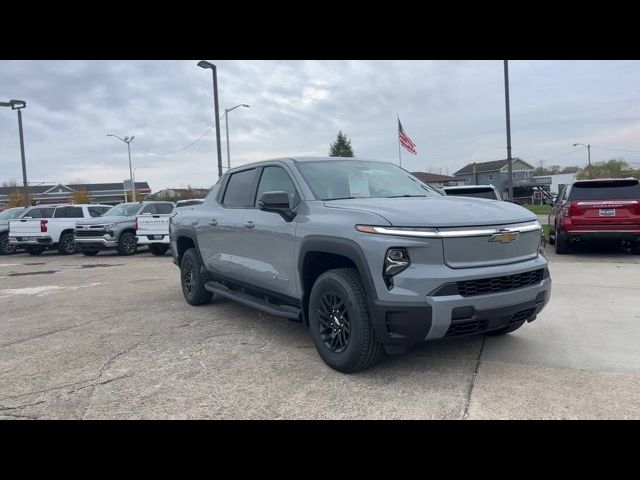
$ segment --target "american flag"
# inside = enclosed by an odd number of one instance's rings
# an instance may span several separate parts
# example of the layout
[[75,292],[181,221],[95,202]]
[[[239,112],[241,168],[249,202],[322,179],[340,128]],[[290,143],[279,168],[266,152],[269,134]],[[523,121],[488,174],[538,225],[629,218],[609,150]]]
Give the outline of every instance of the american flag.
[[415,148],[415,145],[403,129],[402,124],[398,118],[398,127],[399,141],[402,146],[413,155],[417,155],[417,152]]

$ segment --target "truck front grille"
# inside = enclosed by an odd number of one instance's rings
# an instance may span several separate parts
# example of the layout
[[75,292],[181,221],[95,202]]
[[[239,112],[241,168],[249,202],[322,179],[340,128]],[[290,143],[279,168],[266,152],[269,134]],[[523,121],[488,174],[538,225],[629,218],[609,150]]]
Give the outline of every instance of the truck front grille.
[[106,230],[101,229],[99,230],[75,230],[75,236],[78,237],[101,237],[106,234]]
[[532,271],[513,275],[464,281],[457,282],[459,294],[464,297],[502,292],[521,288],[537,284],[543,279],[543,269],[539,269]]

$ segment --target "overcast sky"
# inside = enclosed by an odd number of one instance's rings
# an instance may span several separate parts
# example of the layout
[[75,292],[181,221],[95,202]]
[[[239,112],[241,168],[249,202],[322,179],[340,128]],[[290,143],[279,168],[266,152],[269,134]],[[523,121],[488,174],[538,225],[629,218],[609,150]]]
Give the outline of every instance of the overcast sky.
[[[417,149],[417,157],[403,151],[403,166],[412,171],[452,173],[468,163],[506,158],[503,61],[219,61],[208,59],[218,65],[220,110],[244,102],[251,106],[230,113],[230,131],[232,167],[256,160],[295,155],[326,155],[339,129],[350,137],[356,156],[398,162],[397,113]],[[0,102],[18,98],[28,103],[23,115],[29,182],[118,182],[129,176],[126,146],[106,134],[135,135],[132,151],[136,180],[149,182],[153,190],[180,186],[209,187],[217,178],[215,128],[187,150],[165,156],[146,152],[169,153],[185,147],[213,125],[213,100],[211,72],[197,67],[195,61],[0,61]],[[586,163],[587,151],[571,145],[576,142],[617,149],[592,148],[592,162],[621,156],[640,167],[640,61],[511,61],[510,82],[513,154],[535,165],[573,165]],[[3,107],[0,111],[0,181],[22,179],[16,113]],[[221,125],[223,161],[226,167],[225,121]]]

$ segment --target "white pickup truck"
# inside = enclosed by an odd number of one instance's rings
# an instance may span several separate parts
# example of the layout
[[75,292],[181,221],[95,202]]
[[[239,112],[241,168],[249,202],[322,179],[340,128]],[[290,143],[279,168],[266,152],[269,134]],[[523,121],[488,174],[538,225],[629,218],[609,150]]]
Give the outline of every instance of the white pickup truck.
[[136,231],[137,245],[148,245],[151,253],[160,256],[165,254],[168,250],[170,245],[169,234],[169,222],[170,214],[144,214],[136,216]]
[[[80,219],[98,217],[111,208],[111,206],[103,205],[81,204],[83,205],[57,205],[53,207],[54,211],[48,218],[32,218],[28,213],[19,219],[9,221],[9,244],[24,247],[30,255],[38,255],[48,248],[56,246],[61,254],[70,255],[76,253],[76,247],[74,241],[74,231],[76,222]],[[52,208],[47,205],[41,208]]]

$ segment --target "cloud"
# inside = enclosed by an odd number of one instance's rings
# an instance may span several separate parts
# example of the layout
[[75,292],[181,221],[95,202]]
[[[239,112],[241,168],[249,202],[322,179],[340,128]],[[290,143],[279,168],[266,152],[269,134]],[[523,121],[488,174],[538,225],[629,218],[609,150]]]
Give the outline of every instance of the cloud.
[[[326,155],[338,129],[350,136],[357,156],[397,161],[398,153],[396,114],[401,118],[405,129],[416,144],[419,154],[416,158],[403,151],[403,164],[407,169],[452,172],[472,161],[485,161],[506,157],[503,69],[501,61],[217,61],[221,111],[243,102],[252,107],[236,109],[229,115],[232,165],[287,155]],[[214,129],[190,148],[172,155],[153,155],[145,150],[161,153],[172,152],[192,142],[213,125],[211,72],[197,67],[194,61],[1,61],[0,68],[1,95],[28,101],[23,117],[29,181],[68,181],[77,177],[90,181],[120,181],[129,175],[126,146],[106,134],[136,135],[131,152],[137,179],[149,181],[154,190],[190,184],[206,188],[218,178]],[[513,154],[535,163],[541,160],[566,165],[586,162],[586,155],[578,149],[560,157],[576,142],[640,151],[640,122],[636,113],[640,98],[640,61],[511,61],[510,72]],[[0,181],[22,178],[16,116],[10,109],[0,109]],[[592,148],[593,161],[619,156],[638,163],[640,154]],[[223,162],[226,167],[225,130],[222,122]]]

